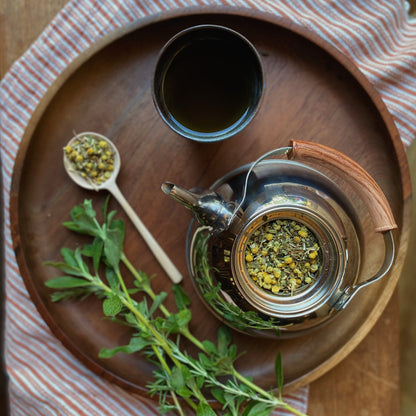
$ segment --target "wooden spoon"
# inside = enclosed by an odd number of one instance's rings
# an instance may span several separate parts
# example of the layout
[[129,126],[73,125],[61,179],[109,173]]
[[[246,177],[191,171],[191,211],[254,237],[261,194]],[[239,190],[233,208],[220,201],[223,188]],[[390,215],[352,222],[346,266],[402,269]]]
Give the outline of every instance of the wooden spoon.
[[170,278],[173,283],[179,283],[182,279],[182,275],[166,254],[140,219],[125,198],[116,183],[116,179],[120,169],[121,164],[119,152],[113,143],[107,138],[100,134],[92,132],[86,132],[75,135],[68,143],[67,146],[72,146],[75,140],[88,135],[97,139],[106,141],[114,153],[114,159],[113,170],[110,177],[105,181],[99,184],[94,183],[91,179],[85,178],[72,166],[71,162],[65,154],[63,160],[66,171],[70,177],[76,184],[85,189],[98,191],[104,189],[108,191],[115,197],[139,232],[157,260]]

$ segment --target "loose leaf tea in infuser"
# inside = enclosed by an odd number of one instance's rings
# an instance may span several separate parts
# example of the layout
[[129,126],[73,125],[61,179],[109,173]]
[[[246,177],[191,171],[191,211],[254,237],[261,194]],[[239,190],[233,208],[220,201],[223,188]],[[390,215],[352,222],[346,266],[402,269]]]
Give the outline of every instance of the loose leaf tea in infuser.
[[321,264],[319,253],[320,247],[318,240],[309,228],[297,221],[284,219],[267,222],[256,229],[251,235],[246,247],[245,258],[247,272],[258,287],[279,295],[293,295],[295,291],[303,289],[312,284],[315,280]]

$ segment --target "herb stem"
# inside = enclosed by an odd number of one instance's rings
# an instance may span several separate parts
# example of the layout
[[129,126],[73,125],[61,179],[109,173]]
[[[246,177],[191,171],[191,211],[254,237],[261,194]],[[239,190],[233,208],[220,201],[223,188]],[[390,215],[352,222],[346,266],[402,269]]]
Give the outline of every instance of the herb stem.
[[[154,337],[159,346],[163,349],[170,358],[175,365],[180,369],[182,368],[182,363],[176,358],[174,353],[171,348],[168,341],[149,323],[145,316],[144,316],[136,309],[132,303],[122,296],[119,295],[122,302],[136,317],[142,325],[146,327]],[[202,401],[205,400],[200,390],[196,388],[193,392],[198,399]],[[196,410],[195,404],[188,398],[184,397],[185,401],[193,408]]]
[[206,349],[204,345],[189,331],[188,327],[185,327],[180,329],[180,333],[190,341],[197,347],[202,351],[206,353],[209,353]]
[[[123,251],[121,254],[121,260],[136,279],[142,286],[147,295],[153,300],[155,299],[156,295],[153,291],[150,286],[145,285],[141,276],[140,275],[131,263]],[[204,346],[189,330],[187,326],[182,328],[181,328],[179,332],[197,347],[203,351],[207,352]],[[159,307],[160,311],[167,317],[172,315],[162,303]]]
[[176,366],[181,366],[181,364],[173,355],[172,351],[165,338],[151,325],[149,323],[145,317],[129,302],[125,298],[121,296],[120,298],[123,304],[134,314],[141,324],[147,328],[151,332],[155,339],[160,345],[164,351],[168,354]]
[[[168,376],[171,376],[171,371],[163,356],[155,345],[152,346],[152,347],[155,354],[162,366]],[[184,413],[181,405],[180,404],[176,394],[173,390],[170,390],[171,395],[180,416],[184,416]],[[188,405],[194,409],[195,411],[197,407],[196,405],[193,401],[188,398],[184,398]]]
[[120,283],[127,300],[128,300],[129,304],[133,306],[133,303],[131,298],[125,285],[125,283],[122,277],[120,272],[118,270],[116,274]]
[[273,398],[277,406],[281,407],[289,411],[298,416],[307,416],[302,412],[301,412],[289,405],[279,398],[277,398],[270,393],[264,390],[248,379],[235,370],[233,370],[233,375],[243,383],[261,395],[267,398]]
[[[269,397],[273,395],[271,393],[267,392],[245,377],[235,369],[233,367],[232,374],[233,376],[249,387],[254,391],[265,397],[271,398]],[[274,399],[278,400],[278,399],[273,396]]]
[[[120,260],[121,260],[132,274],[136,280],[140,283],[142,287],[144,292],[153,300],[156,298],[156,295],[150,286],[145,283],[140,275],[134,267],[126,256],[124,252],[121,252]],[[159,306],[160,311],[166,316],[164,317],[169,317],[171,314],[163,304]]]
[[286,403],[282,402],[283,403],[279,406],[285,409],[298,416],[306,416],[306,414],[294,408]]
[[[117,274],[126,298],[120,295],[118,295],[121,301],[136,317],[147,329],[149,329],[161,347],[169,356],[179,369],[182,365],[175,357],[167,342],[165,340],[148,322],[144,316],[136,309],[124,283],[123,279],[120,273]],[[155,354],[165,371],[170,375],[171,371],[164,358],[156,346],[152,344],[152,348]],[[176,395],[174,391],[171,390],[172,397],[180,415],[183,416],[184,414]],[[96,285],[108,293],[114,293],[106,284],[104,284],[100,279]],[[189,406],[195,410],[197,409],[196,404],[190,399],[184,396],[184,399]],[[203,396],[199,393],[201,398]]]

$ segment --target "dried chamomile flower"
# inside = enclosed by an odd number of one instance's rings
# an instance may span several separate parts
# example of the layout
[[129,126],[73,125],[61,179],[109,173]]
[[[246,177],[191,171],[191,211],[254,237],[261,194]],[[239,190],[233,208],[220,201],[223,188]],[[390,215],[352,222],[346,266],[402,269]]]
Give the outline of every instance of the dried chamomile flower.
[[248,274],[258,287],[277,295],[291,295],[295,292],[305,288],[315,282],[321,266],[321,251],[318,239],[308,227],[298,221],[286,219],[280,219],[267,222],[262,225],[253,232],[246,246],[245,253],[245,263]]
[[113,149],[105,140],[99,139],[91,135],[84,135],[78,137],[70,143],[72,144],[64,147],[64,153],[66,157],[70,162],[73,169],[78,172],[81,176],[97,185],[101,184],[109,179],[114,169],[114,158],[115,154]]

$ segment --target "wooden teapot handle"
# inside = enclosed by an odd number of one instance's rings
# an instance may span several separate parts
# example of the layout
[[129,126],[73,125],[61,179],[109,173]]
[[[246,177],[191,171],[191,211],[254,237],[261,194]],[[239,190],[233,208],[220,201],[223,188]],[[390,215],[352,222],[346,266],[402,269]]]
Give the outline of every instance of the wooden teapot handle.
[[375,223],[376,228],[376,232],[385,232],[397,228],[391,209],[386,197],[380,187],[370,175],[358,164],[347,156],[336,150],[320,144],[303,141],[291,140],[291,150],[288,154],[288,159],[311,159],[322,162],[343,172],[354,186],[357,192],[366,204]]

